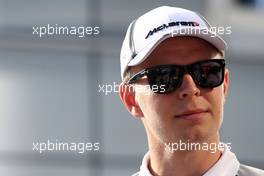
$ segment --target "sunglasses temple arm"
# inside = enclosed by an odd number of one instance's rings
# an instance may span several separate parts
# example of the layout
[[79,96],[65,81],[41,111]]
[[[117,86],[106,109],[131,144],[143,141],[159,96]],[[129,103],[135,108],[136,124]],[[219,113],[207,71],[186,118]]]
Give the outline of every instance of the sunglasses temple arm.
[[144,76],[146,75],[146,70],[143,70],[139,72],[134,75],[129,79],[127,83],[130,84],[132,84],[139,80]]

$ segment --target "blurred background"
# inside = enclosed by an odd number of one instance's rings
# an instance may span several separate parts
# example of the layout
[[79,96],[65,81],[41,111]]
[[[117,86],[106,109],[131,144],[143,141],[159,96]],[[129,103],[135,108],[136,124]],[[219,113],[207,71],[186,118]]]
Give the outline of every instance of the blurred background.
[[[125,0],[28,0],[0,0],[0,169],[0,175],[19,176],[44,176],[48,175],[65,176],[120,176],[131,175],[138,170],[143,156],[147,150],[147,145],[145,132],[141,123],[129,114],[121,103],[118,93],[111,93],[107,95],[99,91],[99,85],[112,85],[120,82],[119,52],[127,27],[132,20],[145,12],[161,5],[168,5],[181,7],[197,11],[208,19],[212,26],[231,26],[232,34],[224,37],[229,45],[229,49],[227,53],[227,61],[230,72],[230,87],[226,105],[224,121],[221,130],[222,141],[231,143],[232,151],[236,153],[240,161],[246,164],[264,169],[263,113],[264,87],[264,49],[263,45],[264,33],[264,0],[204,0],[194,1],[190,0],[166,1],[138,0],[133,1]],[[82,154],[75,152],[45,152],[41,154],[32,150],[34,142],[47,142],[47,140],[65,142],[100,142],[100,151],[87,152]],[[67,26],[100,26],[100,34],[83,37],[61,35],[45,36],[41,38],[33,34],[33,26],[44,26],[48,24]]]

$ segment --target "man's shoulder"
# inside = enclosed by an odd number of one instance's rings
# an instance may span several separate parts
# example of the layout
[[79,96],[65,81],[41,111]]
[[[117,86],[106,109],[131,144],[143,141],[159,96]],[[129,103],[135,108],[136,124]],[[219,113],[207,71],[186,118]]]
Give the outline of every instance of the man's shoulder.
[[[248,166],[241,164],[239,168],[237,176],[264,176],[264,170],[263,170],[249,166]],[[130,176],[139,176],[139,172],[136,173]]]
[[241,164],[239,168],[238,175],[239,176],[250,176],[248,175],[253,176],[264,176],[264,170],[263,170],[249,166],[248,166]]

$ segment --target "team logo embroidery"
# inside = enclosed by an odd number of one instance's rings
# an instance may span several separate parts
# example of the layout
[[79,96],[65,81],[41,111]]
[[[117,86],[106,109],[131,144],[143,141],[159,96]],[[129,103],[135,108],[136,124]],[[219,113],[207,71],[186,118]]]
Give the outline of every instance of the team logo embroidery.
[[164,29],[175,26],[189,26],[194,27],[199,26],[199,23],[192,21],[187,21],[189,22],[183,21],[178,21],[176,22],[171,22],[167,24],[163,24],[157,27],[152,30],[150,30],[145,38],[146,39],[155,33],[156,33]]

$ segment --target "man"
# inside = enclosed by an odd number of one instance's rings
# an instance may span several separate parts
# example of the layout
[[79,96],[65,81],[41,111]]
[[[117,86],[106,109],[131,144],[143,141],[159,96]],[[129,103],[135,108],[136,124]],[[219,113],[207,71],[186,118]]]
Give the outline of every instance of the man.
[[264,176],[264,171],[240,164],[235,155],[230,150],[230,146],[220,143],[219,132],[223,118],[223,108],[227,94],[229,77],[224,58],[226,48],[226,44],[222,38],[210,30],[210,26],[203,17],[196,13],[185,9],[163,6],[150,11],[133,21],[128,28],[121,50],[121,74],[123,82],[120,87],[120,96],[125,106],[132,115],[142,121],[147,134],[149,148],[149,152],[145,155],[139,172],[133,175],[146,176],[197,176],[201,175],[208,176]]

